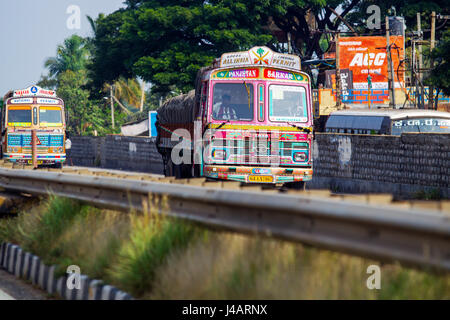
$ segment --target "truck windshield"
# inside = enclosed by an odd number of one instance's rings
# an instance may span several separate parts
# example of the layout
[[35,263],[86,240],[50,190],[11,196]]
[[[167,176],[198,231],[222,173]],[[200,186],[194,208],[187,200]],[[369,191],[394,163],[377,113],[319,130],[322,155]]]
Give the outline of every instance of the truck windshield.
[[450,133],[450,119],[434,118],[413,118],[415,119],[410,119],[392,120],[392,135],[399,135],[406,132],[429,133]]
[[8,108],[8,122],[7,120],[8,125],[15,126],[31,126],[31,107],[23,106],[19,106],[15,107],[12,107]]
[[253,104],[254,106],[253,97],[253,85],[249,83],[218,83],[214,85],[213,94],[213,104],[212,115],[214,120],[234,120],[249,121],[253,120]]
[[269,85],[269,117],[270,121],[281,122],[306,122],[308,119],[306,97],[306,92],[305,87],[280,85]]
[[55,125],[62,124],[61,109],[58,107],[40,107],[39,113],[40,123],[42,125]]

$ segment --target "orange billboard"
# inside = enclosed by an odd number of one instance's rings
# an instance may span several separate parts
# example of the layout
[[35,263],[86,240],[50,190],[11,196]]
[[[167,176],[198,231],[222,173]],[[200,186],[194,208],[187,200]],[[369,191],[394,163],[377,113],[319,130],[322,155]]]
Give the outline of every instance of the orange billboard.
[[[370,74],[372,79],[372,89],[383,89],[388,88],[388,62],[386,46],[386,38],[382,36],[365,36],[363,37],[346,37],[340,38],[339,45],[339,51],[340,59],[339,63],[340,69],[350,69],[353,74],[353,85],[354,89],[367,89],[368,85],[368,74]],[[402,65],[399,69],[400,62],[404,59],[404,40],[403,36],[391,36],[390,38],[392,57],[394,72],[394,82],[396,87],[404,86],[404,71]]]

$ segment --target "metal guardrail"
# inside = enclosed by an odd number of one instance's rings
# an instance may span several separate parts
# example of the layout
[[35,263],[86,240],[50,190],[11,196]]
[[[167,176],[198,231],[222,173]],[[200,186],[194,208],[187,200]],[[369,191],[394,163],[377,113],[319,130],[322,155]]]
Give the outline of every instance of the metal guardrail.
[[[409,265],[424,267],[439,270],[450,271],[450,217],[437,211],[406,210],[386,205],[377,206],[360,203],[324,198],[313,197],[300,194],[276,194],[264,192],[219,189],[197,186],[64,173],[0,168],[0,186],[6,189],[41,195],[51,193],[62,196],[85,201],[97,205],[118,209],[143,211],[149,203],[157,207],[158,212],[207,225],[237,232],[262,234],[319,247],[386,261],[399,261]],[[150,202],[165,196],[167,200],[164,206],[162,201]]]

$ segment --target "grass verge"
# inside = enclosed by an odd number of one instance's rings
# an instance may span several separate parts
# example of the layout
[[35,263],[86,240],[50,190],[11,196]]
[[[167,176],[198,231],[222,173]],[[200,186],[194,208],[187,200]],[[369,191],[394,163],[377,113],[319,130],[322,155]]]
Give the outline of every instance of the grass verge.
[[0,241],[12,242],[39,256],[48,264],[60,265],[58,272],[62,274],[69,265],[78,265],[83,273],[106,282],[131,293],[135,298],[152,299],[450,299],[450,276],[433,274],[422,271],[405,268],[397,264],[381,265],[381,290],[369,290],[366,285],[368,265],[380,265],[375,261],[272,239],[209,231],[189,223],[168,218],[157,214],[155,209],[161,205],[154,203],[146,214],[128,213],[97,209],[69,199],[51,197],[32,209],[21,212],[16,218],[0,219]]

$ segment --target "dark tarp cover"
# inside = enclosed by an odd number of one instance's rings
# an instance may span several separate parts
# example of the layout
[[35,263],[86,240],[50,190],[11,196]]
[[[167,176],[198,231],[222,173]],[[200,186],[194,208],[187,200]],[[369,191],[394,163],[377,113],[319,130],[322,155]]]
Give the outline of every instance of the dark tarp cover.
[[180,95],[169,99],[159,108],[157,110],[158,117],[158,121],[162,124],[177,123],[189,123],[193,122],[193,110],[195,102],[195,90],[191,90],[189,93]]

